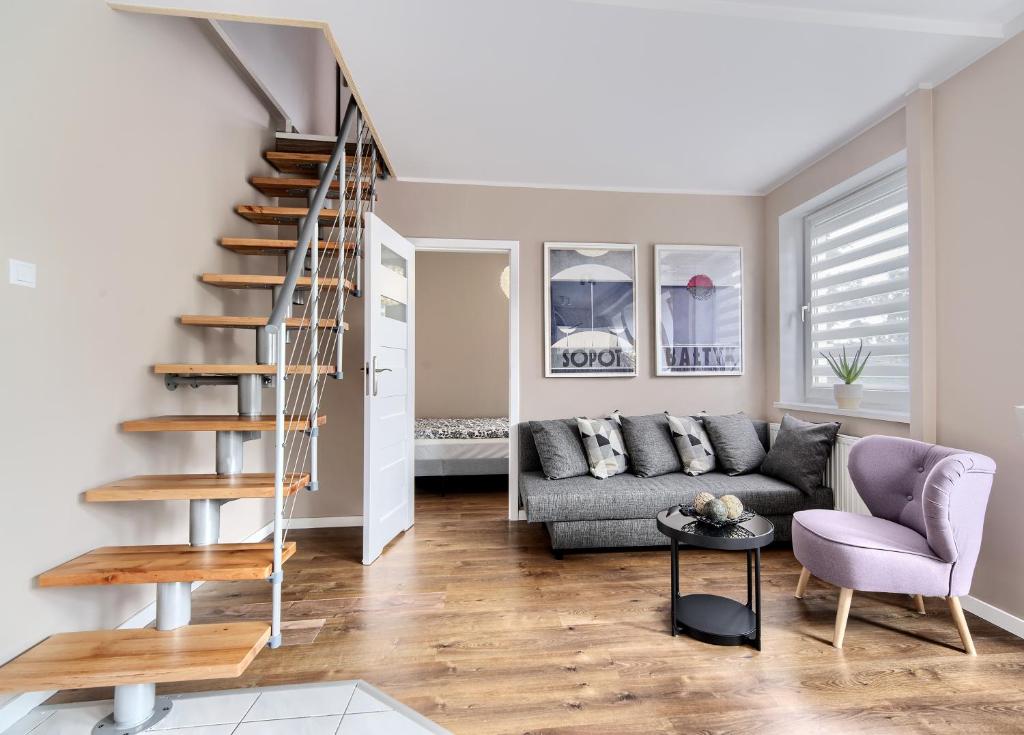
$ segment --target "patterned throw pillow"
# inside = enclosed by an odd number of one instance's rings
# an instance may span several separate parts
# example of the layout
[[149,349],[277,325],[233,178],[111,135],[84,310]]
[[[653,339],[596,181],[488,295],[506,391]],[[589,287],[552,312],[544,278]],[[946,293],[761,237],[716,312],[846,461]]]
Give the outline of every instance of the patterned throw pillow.
[[696,476],[715,470],[715,458],[711,442],[700,420],[689,416],[677,417],[667,414],[673,441],[683,463],[683,470],[687,475]]
[[589,466],[590,474],[596,478],[603,479],[625,472],[627,465],[627,456],[617,416],[613,415],[605,419],[590,419],[578,416],[577,422]]

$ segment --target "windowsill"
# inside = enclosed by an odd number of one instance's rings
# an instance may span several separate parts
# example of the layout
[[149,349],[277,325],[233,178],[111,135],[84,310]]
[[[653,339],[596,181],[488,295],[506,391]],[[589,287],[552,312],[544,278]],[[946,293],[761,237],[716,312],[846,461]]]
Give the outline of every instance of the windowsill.
[[867,408],[862,408],[854,410],[839,408],[833,405],[801,402],[780,402],[772,404],[775,408],[847,417],[851,417],[906,424],[910,424],[910,417],[908,413],[890,410]]

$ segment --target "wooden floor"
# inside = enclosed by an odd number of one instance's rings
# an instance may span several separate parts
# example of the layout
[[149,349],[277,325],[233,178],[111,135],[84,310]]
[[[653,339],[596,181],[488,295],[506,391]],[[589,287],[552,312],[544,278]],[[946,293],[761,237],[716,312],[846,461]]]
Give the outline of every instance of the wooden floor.
[[[667,550],[571,555],[558,562],[550,555],[543,526],[505,521],[506,496],[500,492],[419,496],[415,526],[368,569],[359,563],[361,532],[358,528],[292,532],[300,548],[286,568],[285,594],[286,646],[262,652],[242,678],[211,682],[209,689],[362,678],[456,733],[786,733],[881,733],[900,732],[1001,733],[1024,732],[1024,642],[968,614],[979,656],[965,656],[943,599],[928,599],[926,617],[915,614],[910,597],[856,594],[842,652],[830,647],[837,591],[812,579],[804,601],[792,597],[800,569],[788,549],[768,549],[763,558],[764,650],[713,646],[668,634],[669,560]],[[194,622],[269,618],[269,587],[265,582],[208,583],[194,596]],[[683,592],[711,590],[744,598],[743,555],[687,550],[681,560]],[[194,684],[161,687],[165,692],[197,690]],[[91,690],[76,699],[108,695]]]

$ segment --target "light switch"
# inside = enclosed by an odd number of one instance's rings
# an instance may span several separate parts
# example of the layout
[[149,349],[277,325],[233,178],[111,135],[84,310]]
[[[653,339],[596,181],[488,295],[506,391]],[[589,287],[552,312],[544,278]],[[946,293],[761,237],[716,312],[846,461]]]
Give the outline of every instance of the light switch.
[[36,288],[37,269],[36,264],[10,259],[9,262],[9,280],[11,284],[33,288]]

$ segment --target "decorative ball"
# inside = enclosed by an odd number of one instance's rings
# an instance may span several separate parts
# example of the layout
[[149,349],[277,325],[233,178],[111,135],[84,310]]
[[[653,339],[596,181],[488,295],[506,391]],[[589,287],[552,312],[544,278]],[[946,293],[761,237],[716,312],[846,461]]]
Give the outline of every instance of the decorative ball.
[[715,499],[711,493],[707,492],[700,492],[695,496],[693,503],[694,508],[698,513],[702,513],[706,504]]
[[713,499],[706,504],[702,513],[704,517],[713,522],[720,523],[726,520],[728,516],[728,510],[726,504],[719,499]]
[[727,512],[727,518],[730,520],[734,520],[740,516],[743,513],[744,507],[741,501],[735,495],[725,495],[720,498],[720,501],[726,506]]

